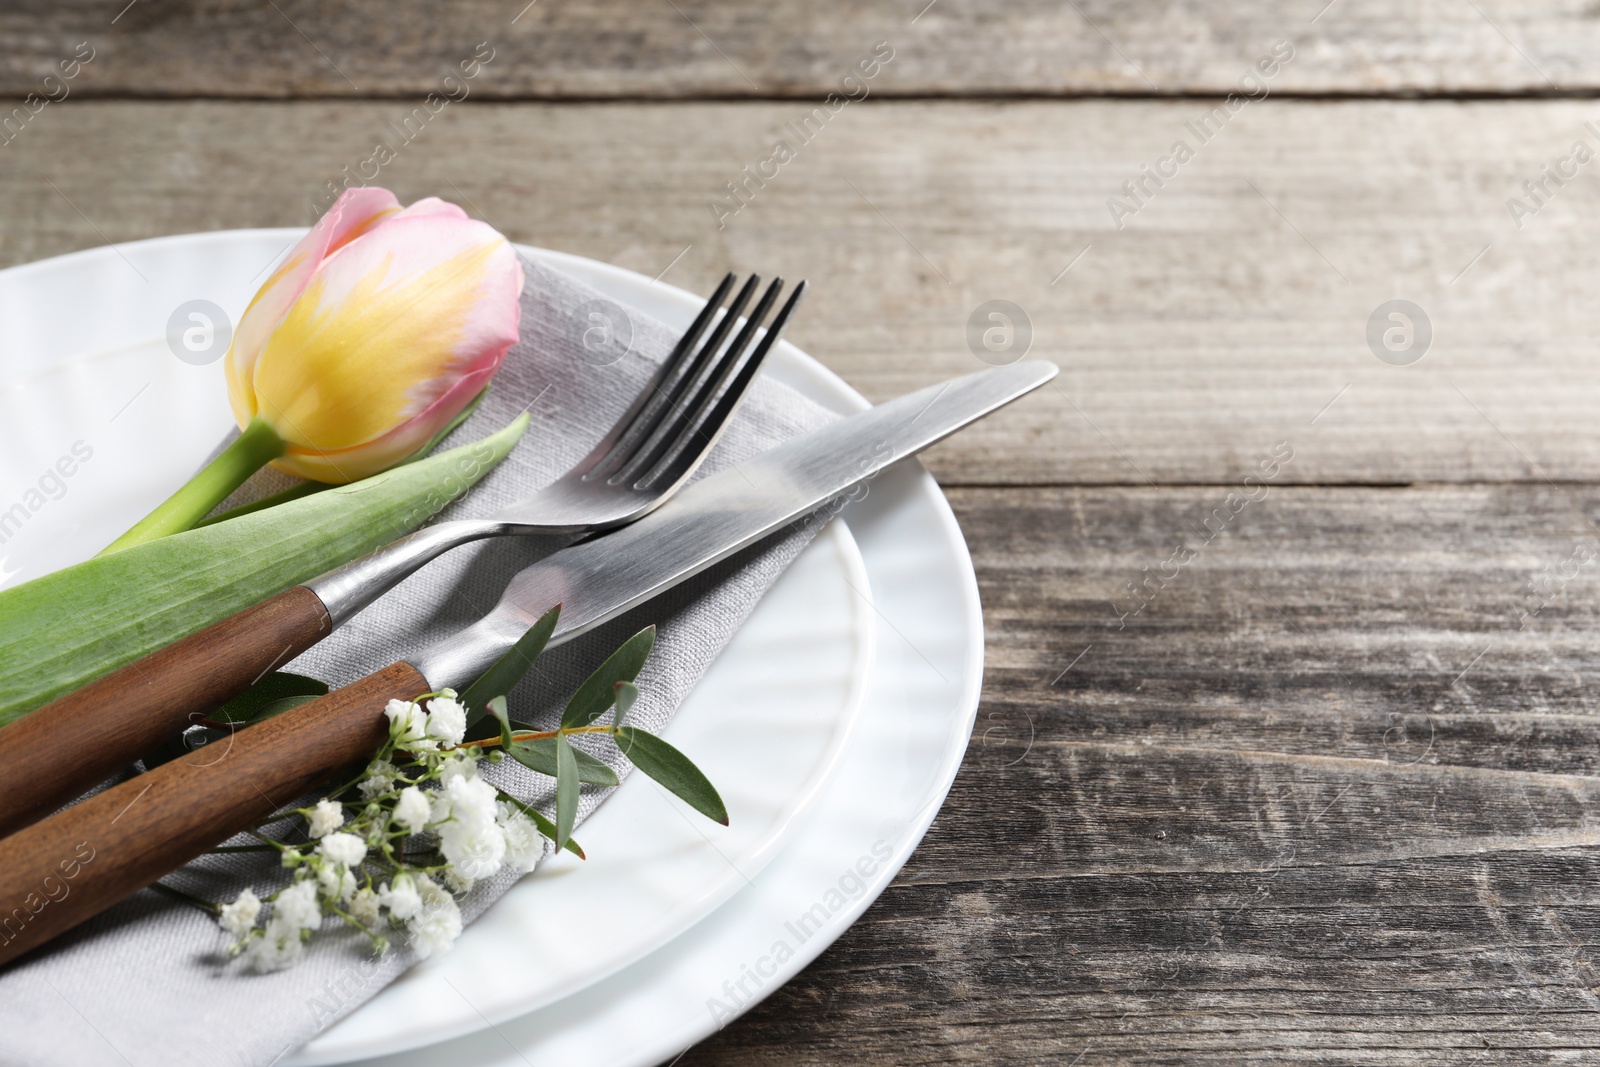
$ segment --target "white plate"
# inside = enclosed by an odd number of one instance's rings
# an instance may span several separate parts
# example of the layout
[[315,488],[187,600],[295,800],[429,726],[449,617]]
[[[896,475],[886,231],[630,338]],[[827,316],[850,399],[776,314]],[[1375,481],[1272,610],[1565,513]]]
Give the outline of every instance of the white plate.
[[[950,787],[972,731],[982,674],[983,626],[971,560],[951,509],[931,477],[915,461],[899,465],[871,483],[869,496],[844,512],[866,563],[880,634],[863,716],[836,776],[791,843],[743,890],[695,927],[638,963],[544,1009],[514,1017],[486,1013],[479,1033],[373,1061],[392,1067],[545,1067],[645,1067],[666,1062],[783,984],[829,945],[876,899],[917,846]],[[671,324],[686,324],[699,299],[622,270],[571,257],[559,257],[560,266]],[[809,359],[785,359],[771,370],[813,398],[843,412],[864,408],[865,401],[834,375]],[[455,993],[466,1007],[477,1007],[472,997]]]
[[[704,767],[729,803],[731,828],[704,827],[646,779],[635,777],[579,831],[592,860],[550,863],[507,895],[467,931],[452,953],[412,971],[302,1052],[302,1062],[318,1062],[419,1045],[484,1026],[484,1017],[522,1014],[610,975],[684,931],[755,877],[795,829],[836,768],[861,708],[876,634],[863,564],[845,523],[835,521],[776,583],[680,711],[666,735]],[[80,253],[0,273],[0,341],[0,351],[28,355],[0,371],[0,498],[21,501],[28,513],[0,548],[3,570],[20,581],[91,555],[183,481],[229,426],[219,362],[199,367],[178,361],[158,335],[170,310],[197,294],[235,312],[297,231],[248,231],[177,237]],[[59,455],[77,456],[71,468],[30,497]],[[139,302],[123,300],[133,271],[140,275]],[[792,350],[774,362],[807,362]],[[59,334],[40,324],[62,322]]]

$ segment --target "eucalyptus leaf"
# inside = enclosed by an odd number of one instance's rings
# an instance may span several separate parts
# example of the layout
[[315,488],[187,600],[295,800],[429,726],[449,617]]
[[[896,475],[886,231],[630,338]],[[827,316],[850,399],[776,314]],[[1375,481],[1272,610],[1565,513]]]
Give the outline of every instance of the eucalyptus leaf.
[[[532,819],[539,830],[544,836],[554,841],[557,835],[557,828],[549,819],[536,809],[503,790],[497,790],[500,799],[514,806]],[[582,859],[586,859],[585,853],[575,840],[569,837],[563,848]]]
[[614,724],[620,727],[624,722],[627,714],[640,695],[638,687],[631,681],[616,682],[614,699],[617,710]]
[[251,721],[251,725],[276,716],[317,699],[314,695],[297,695],[284,698],[273,702],[264,707]]
[[236,612],[387,543],[417,527],[471,487],[511,451],[528,423],[525,415],[489,437],[435,456],[262,511],[112,552],[0,592],[0,725],[127,663]]
[[588,726],[613,706],[617,682],[632,682],[639,674],[653,646],[656,628],[652,625],[634,635],[601,664],[580,686],[569,702],[562,716],[561,727],[566,728]]
[[513,647],[504,654],[460,696],[460,701],[466,709],[468,727],[476,724],[488,711],[491,698],[508,695],[527,673],[550,639],[559,618],[561,607],[559,603],[543,615],[520,637]]
[[314,697],[325,695],[329,690],[328,685],[317,679],[289,672],[272,672],[248,687],[207,717],[208,721],[221,725],[249,723],[263,717],[263,709],[289,698],[304,696]]
[[141,757],[140,761],[147,772],[188,754],[190,750],[184,742],[182,734],[169,738]]
[[634,727],[620,727],[616,733],[616,741],[623,754],[640,770],[704,815],[725,826],[729,823],[726,807],[716,790],[702,772],[681,752],[660,738]]
[[557,832],[555,840],[558,849],[564,846],[570,836],[576,815],[580,786],[573,748],[565,734],[557,734],[554,740],[557,770]]
[[506,698],[502,695],[488,701],[487,710],[492,713],[500,728],[500,736],[502,747],[509,751],[513,744],[512,737],[512,730],[507,711]]
[[[511,742],[505,750],[518,762],[538,772],[553,777],[557,777],[556,744],[553,738]],[[606,763],[573,746],[572,750],[580,784],[612,787],[618,784],[618,777]]]

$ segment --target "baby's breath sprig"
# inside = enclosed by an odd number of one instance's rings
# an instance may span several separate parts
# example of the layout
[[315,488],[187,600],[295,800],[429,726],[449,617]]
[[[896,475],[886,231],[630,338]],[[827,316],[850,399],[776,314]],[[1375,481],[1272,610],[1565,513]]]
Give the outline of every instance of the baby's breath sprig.
[[[390,727],[383,746],[356,778],[335,788],[313,805],[277,812],[253,831],[261,845],[226,846],[220,851],[275,850],[292,874],[289,885],[264,898],[248,887],[230,904],[207,904],[230,937],[229,956],[243,956],[260,972],[284,969],[301,959],[306,942],[332,918],[362,934],[377,954],[389,950],[391,934],[401,932],[422,959],[449,949],[463,928],[456,897],[505,869],[530,872],[551,846],[584,855],[571,836],[581,786],[614,786],[619,779],[606,763],[570,745],[574,734],[605,734],[637,768],[724,826],[727,809],[708,780],[683,754],[659,738],[624,722],[639,692],[634,682],[653,646],[653,626],[630,638],[577,689],[555,729],[540,730],[509,718],[505,698],[549,641],[560,608],[541,618],[505,657],[462,695],[447,688],[408,700],[391,700],[384,711]],[[509,758],[556,779],[555,820],[480,777],[480,762]],[[499,734],[468,738],[476,724],[492,714]],[[282,838],[302,823],[307,841],[295,843]],[[596,721],[614,709],[610,722]]]

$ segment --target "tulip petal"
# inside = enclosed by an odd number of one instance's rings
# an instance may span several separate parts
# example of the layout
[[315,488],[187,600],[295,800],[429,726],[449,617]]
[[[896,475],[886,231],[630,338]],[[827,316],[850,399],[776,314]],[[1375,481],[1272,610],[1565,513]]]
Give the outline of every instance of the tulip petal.
[[309,283],[316,270],[328,256],[362,235],[377,223],[400,210],[399,200],[388,190],[376,187],[360,187],[344,192],[292,250],[256,294],[240,318],[225,362],[229,397],[238,425],[245,426],[259,409],[250,384],[251,370],[270,334]]
[[442,216],[464,220],[468,219],[466,212],[458,206],[435,197],[428,197],[417,201],[401,210],[394,218],[398,219],[425,216]]
[[399,463],[415,453],[435,436],[488,385],[498,369],[498,363],[484,366],[464,376],[421,413],[382,436],[349,449],[328,452],[302,450],[292,447],[282,456],[270,462],[273,467],[293,476],[328,483],[343,484],[351,471],[382,471]]
[[342,482],[362,477],[403,456],[412,438],[419,447],[482,387],[517,336],[522,271],[514,250],[492,227],[431,206],[414,217],[391,216],[326,259],[272,333],[254,364],[251,382],[260,413],[290,445],[280,467],[291,469],[310,453],[326,453],[337,469],[313,476]]

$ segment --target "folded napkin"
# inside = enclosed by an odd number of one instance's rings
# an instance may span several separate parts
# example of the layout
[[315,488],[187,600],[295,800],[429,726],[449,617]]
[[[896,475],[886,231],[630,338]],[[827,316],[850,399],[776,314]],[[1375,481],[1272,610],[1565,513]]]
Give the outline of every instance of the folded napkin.
[[[416,962],[400,935],[389,953],[373,962],[364,938],[328,926],[291,970],[261,976],[222,955],[227,939],[211,917],[146,889],[0,974],[0,1065],[268,1065],[362,1003]],[[481,437],[527,409],[534,421],[513,453],[443,518],[484,516],[553,481],[584,456],[637,393],[676,340],[674,333],[636,310],[618,308],[581,280],[527,261],[520,337],[477,414],[452,437],[451,445]],[[655,650],[638,681],[642,692],[629,721],[659,731],[768,587],[816,533],[815,520],[762,543],[588,635],[546,653],[509,701],[514,718],[552,725],[574,688],[627,636],[653,622],[659,627]],[[452,633],[489,611],[514,573],[557,547],[543,538],[506,538],[457,549],[412,577],[288,668],[341,686]],[[733,464],[834,417],[790,388],[763,376],[703,467],[706,473]],[[245,885],[266,886],[283,877],[270,856],[206,856],[170,881],[206,899],[231,900]],[[553,803],[552,781],[507,760],[489,773],[510,791],[544,806]],[[507,873],[479,883],[459,904],[470,923],[518,878]],[[597,311],[621,329],[599,358],[582,340]],[[577,815],[581,823],[603,799],[606,791],[586,790]],[[591,749],[624,776],[629,766],[608,745]],[[631,327],[631,346],[622,358],[608,362]],[[361,964],[362,983],[348,981],[353,964]]]

